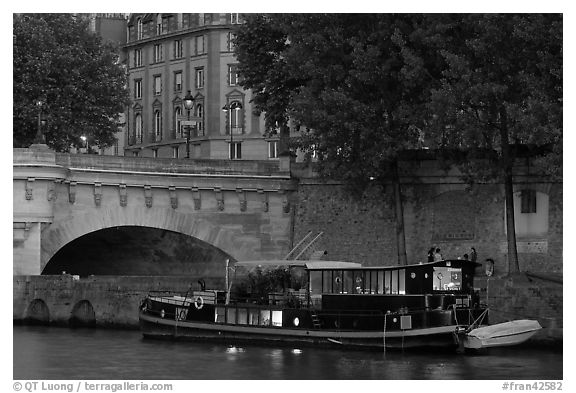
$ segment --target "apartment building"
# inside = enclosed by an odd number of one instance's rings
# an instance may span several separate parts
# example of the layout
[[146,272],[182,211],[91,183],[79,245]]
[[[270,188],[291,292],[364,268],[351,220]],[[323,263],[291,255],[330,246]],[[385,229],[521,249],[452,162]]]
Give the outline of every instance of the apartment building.
[[132,101],[126,112],[126,130],[124,152],[126,156],[205,159],[278,159],[278,136],[266,137],[263,116],[254,115],[251,102],[251,92],[243,89],[239,84],[233,44],[234,33],[242,21],[242,15],[235,13],[197,13],[191,14],[156,13],[152,14],[130,14],[127,25],[127,41],[124,46],[128,70],[128,80]]

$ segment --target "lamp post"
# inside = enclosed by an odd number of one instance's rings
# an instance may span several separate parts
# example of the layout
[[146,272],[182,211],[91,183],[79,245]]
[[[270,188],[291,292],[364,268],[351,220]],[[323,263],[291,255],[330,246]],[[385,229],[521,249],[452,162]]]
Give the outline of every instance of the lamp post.
[[38,109],[38,121],[37,132],[34,140],[34,144],[45,144],[45,138],[43,134],[41,129],[42,125],[41,114],[42,116],[42,107],[45,103],[41,100],[36,101],[36,105]]
[[82,135],[80,138],[85,144],[86,149],[86,153],[84,154],[88,154],[89,150],[88,149],[88,138],[86,136]]
[[232,110],[237,111],[242,109],[242,105],[239,101],[235,101],[230,104],[231,105],[226,104],[222,109],[222,111],[228,113],[229,117],[229,122],[230,142],[230,146],[229,150],[230,154],[230,159],[232,160],[234,159],[233,150],[233,140],[232,119]]
[[191,127],[190,122],[191,122],[190,117],[190,112],[193,107],[194,102],[194,98],[192,97],[191,92],[192,91],[188,90],[187,94],[184,98],[184,107],[186,108],[187,112],[187,118],[186,131],[187,129],[186,136],[186,158],[190,158],[190,147],[189,149],[190,141],[190,131]]

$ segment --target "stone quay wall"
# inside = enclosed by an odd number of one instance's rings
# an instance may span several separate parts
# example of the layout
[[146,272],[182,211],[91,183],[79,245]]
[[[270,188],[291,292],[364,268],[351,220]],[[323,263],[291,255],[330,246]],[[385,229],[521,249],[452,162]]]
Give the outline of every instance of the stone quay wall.
[[[197,277],[167,276],[94,276],[80,279],[68,274],[61,275],[25,276],[13,276],[13,319],[15,323],[36,323],[60,326],[67,326],[78,323],[89,326],[113,328],[138,328],[138,310],[141,302],[149,292],[157,291],[175,292],[185,294],[189,288],[198,289]],[[224,282],[213,282],[207,279],[206,288],[224,288]]]

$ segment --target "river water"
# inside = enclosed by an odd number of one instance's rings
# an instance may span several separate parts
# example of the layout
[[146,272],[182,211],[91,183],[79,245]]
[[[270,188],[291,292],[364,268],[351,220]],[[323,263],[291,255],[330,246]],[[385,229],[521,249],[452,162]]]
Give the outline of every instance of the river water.
[[563,378],[563,356],[561,351],[521,348],[493,349],[482,355],[466,355],[450,353],[374,352],[308,348],[279,348],[249,345],[238,347],[209,343],[159,341],[143,339],[139,331],[94,329],[74,329],[53,327],[13,326],[13,378],[17,380],[67,380],[71,379],[108,380],[177,380],[283,379],[290,380],[328,379],[441,380],[559,380]]

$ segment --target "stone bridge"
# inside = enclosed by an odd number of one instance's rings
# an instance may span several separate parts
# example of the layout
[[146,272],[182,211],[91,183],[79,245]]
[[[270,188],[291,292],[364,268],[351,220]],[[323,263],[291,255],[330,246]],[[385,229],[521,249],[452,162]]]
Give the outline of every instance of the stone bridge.
[[252,161],[157,159],[56,153],[40,145],[29,149],[13,149],[13,275],[59,274],[61,270],[71,274],[156,275],[200,274],[211,276],[218,274],[209,267],[219,260],[223,269],[225,259],[240,260],[278,258],[286,254],[292,245],[293,201],[296,185],[290,177],[288,158],[277,161]]

